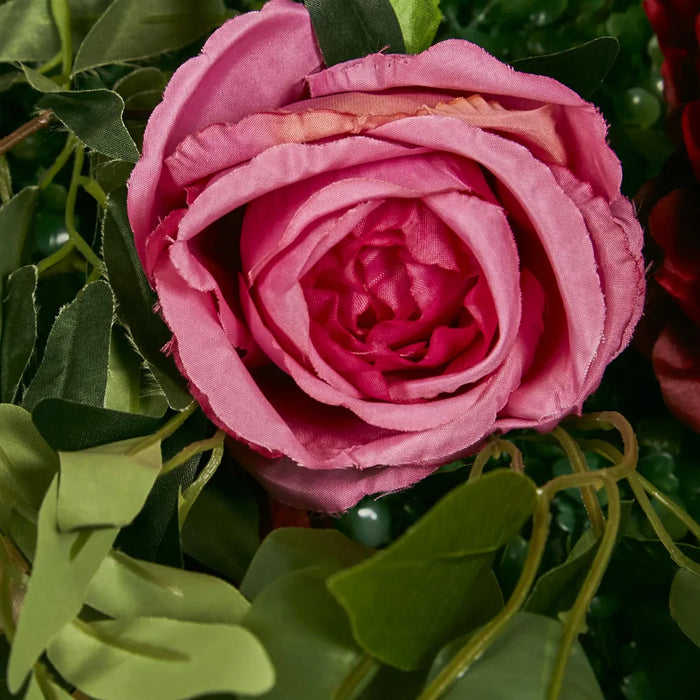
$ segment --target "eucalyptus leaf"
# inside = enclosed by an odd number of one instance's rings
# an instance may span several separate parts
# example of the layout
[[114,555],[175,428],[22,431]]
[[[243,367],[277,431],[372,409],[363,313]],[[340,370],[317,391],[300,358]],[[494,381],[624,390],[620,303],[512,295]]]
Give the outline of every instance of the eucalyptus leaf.
[[325,581],[332,568],[312,567],[293,572],[274,581],[258,596],[245,619],[245,624],[262,642],[270,655],[277,674],[277,682],[274,689],[263,696],[267,700],[325,700],[334,697],[346,678],[363,657],[363,652],[354,641],[347,617],[342,609],[326,589]]
[[274,682],[274,670],[265,650],[253,634],[243,627],[224,624],[207,624],[153,617],[85,623],[77,620],[65,626],[53,640],[48,649],[48,658],[64,678],[88,695],[111,700],[132,700],[137,697],[152,700],[175,700],[215,692],[241,693],[258,695],[270,689]]
[[613,37],[606,36],[594,39],[574,48],[552,54],[530,57],[513,61],[511,65],[519,71],[549,76],[568,86],[586,98],[602,83],[616,59],[619,49],[619,42]]
[[2,317],[3,331],[0,344],[0,400],[4,403],[14,403],[23,377],[33,353],[37,335],[37,311],[35,297],[38,279],[36,266],[25,266],[12,273],[7,281]]
[[292,528],[279,528],[271,532],[265,539],[257,551],[241,585],[241,592],[247,597],[254,600],[268,586],[287,574],[309,567],[323,567],[333,571],[356,565],[373,554],[374,550],[355,542],[336,530],[326,529]]
[[[30,414],[18,406],[7,404],[0,404],[0,433],[2,437],[0,444],[0,514],[13,508],[20,510],[28,516],[36,516],[47,489],[58,470],[59,463],[57,455],[43,439],[33,424]],[[9,523],[0,521],[0,528],[7,532]]]
[[390,0],[398,20],[404,40],[407,53],[418,53],[428,48],[432,43],[439,25],[442,19],[442,15],[439,9],[439,0]]
[[534,510],[536,499],[536,485],[524,475],[508,470],[498,470],[454,489],[403,535],[385,550],[362,563],[332,576],[328,583],[330,590],[349,615],[355,637],[367,651],[381,660],[404,670],[413,670],[426,663],[434,652],[458,633],[470,630],[490,619],[500,607],[491,567],[497,550],[517,533]]
[[102,563],[91,583],[86,595],[85,603],[113,618],[154,617],[164,617],[195,622],[235,624],[240,622],[250,607],[250,603],[236,588],[219,578],[200,573],[187,571],[135,559],[114,550]]
[[118,530],[114,528],[65,533],[59,531],[57,524],[58,477],[54,477],[39,511],[37,547],[32,571],[12,647],[7,671],[8,687],[13,693],[18,691],[34,663],[59,630],[79,613],[89,582],[97,570],[103,558],[107,555]]
[[74,73],[107,64],[141,59],[185,46],[220,24],[224,18],[225,7],[222,0],[199,0],[195,4],[189,0],[115,0],[92,28],[79,48],[74,64]]
[[96,151],[112,158],[135,163],[139,157],[139,152],[122,119],[124,103],[121,97],[115,92],[104,89],[51,93],[47,93],[38,101],[38,106],[43,109],[51,109],[58,119],[85,144]]
[[59,452],[60,474],[56,520],[59,529],[64,532],[84,528],[111,527],[128,525],[141,510],[162,466],[160,443],[159,439],[142,447],[144,438],[135,438],[75,452]]
[[49,59],[60,50],[60,41],[58,32],[52,19],[49,0],[12,0],[0,6],[0,62],[25,61],[41,61]]
[[700,577],[694,572],[680,567],[673,580],[670,593],[670,610],[673,618],[684,633],[696,646],[700,647]]
[[30,412],[42,399],[58,397],[100,407],[104,401],[109,353],[109,342],[114,306],[113,294],[105,281],[96,281],[85,287],[71,304],[61,310],[48,337],[43,359],[25,394],[23,404]]
[[304,0],[311,19],[326,65],[330,66],[381,51],[385,49],[390,53],[405,53],[406,49],[399,22],[390,0]]
[[163,421],[159,418],[106,409],[57,398],[42,399],[32,411],[32,418],[39,431],[46,441],[56,450],[73,451],[87,449],[104,444],[148,435],[156,431]]
[[173,358],[164,354],[162,350],[171,339],[171,334],[163,321],[153,310],[157,299],[149,285],[136,252],[126,212],[126,190],[117,190],[111,194],[103,228],[104,257],[108,272],[118,302],[118,313],[128,327],[139,350],[147,361],[164,391],[172,408],[180,411],[192,401],[185,389],[185,383],[176,366]]
[[[479,698],[491,700],[541,700],[547,696],[547,689],[562,630],[562,624],[554,619],[525,612],[516,615],[504,630],[468,670],[443,697],[447,700],[471,700]],[[575,643],[568,661],[560,698],[567,700],[603,700],[603,696],[584,652],[579,643]],[[463,638],[453,642],[441,651],[432,667],[430,676],[434,677],[444,667],[467,640]]]

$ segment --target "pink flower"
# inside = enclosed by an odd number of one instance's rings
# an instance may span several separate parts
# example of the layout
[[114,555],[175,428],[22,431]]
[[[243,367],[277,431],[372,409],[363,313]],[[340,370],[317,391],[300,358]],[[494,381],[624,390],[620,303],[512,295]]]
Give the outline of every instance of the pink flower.
[[329,511],[345,510],[366,494],[403,489],[451,460],[471,453],[493,432],[522,427],[548,429],[580,406],[599,383],[606,364],[625,347],[640,313],[644,289],[641,235],[631,204],[620,195],[621,165],[605,143],[606,125],[593,106],[553,79],[516,72],[467,41],[445,41],[416,56],[378,54],[325,69],[305,8],[287,0],[271,0],[261,12],[237,16],[214,33],[200,54],[177,70],[146,130],[143,155],[129,183],[129,214],[140,256],[174,337],[173,352],[193,394],[211,419],[238,440],[242,461],[282,502]]

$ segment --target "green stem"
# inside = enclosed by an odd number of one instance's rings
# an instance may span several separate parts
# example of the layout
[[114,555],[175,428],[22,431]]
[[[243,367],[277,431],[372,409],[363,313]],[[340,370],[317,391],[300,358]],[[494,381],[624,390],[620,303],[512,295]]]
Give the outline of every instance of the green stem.
[[525,602],[537,574],[548,536],[551,517],[550,512],[550,499],[545,491],[539,490],[537,503],[533,519],[533,528],[526,560],[514,591],[503,609],[479,631],[475,633],[450,662],[424,690],[417,700],[437,700],[447,691],[503,630]]
[[75,147],[77,140],[73,134],[69,135],[63,148],[52,165],[42,176],[38,184],[39,189],[43,190],[47,188],[57,174],[65,165],[69,159]]
[[10,573],[11,564],[9,555],[5,548],[5,538],[0,536],[0,629],[4,634],[11,645],[16,630],[13,617],[13,612]]
[[673,561],[679,566],[687,569],[700,576],[700,565],[695,562],[684,554],[675,543],[665,528],[659,517],[648,498],[637,473],[628,477],[628,481],[635,497],[659,539],[665,547]]
[[204,440],[193,442],[178,453],[172,458],[164,463],[161,471],[161,475],[166,474],[189,461],[193,457],[207,451],[215,449],[224,443],[225,434],[220,429],[212,437]]
[[342,684],[338,689],[333,696],[333,700],[350,700],[357,697],[377,673],[381,667],[381,663],[377,659],[366,653],[365,653],[345,678]]
[[74,243],[70,240],[64,244],[55,252],[39,261],[37,264],[38,275],[41,276],[49,269],[60,262],[69,255],[75,248]]
[[195,412],[198,407],[197,403],[193,401],[186,408],[179,412],[170,419],[154,433],[146,437],[135,445],[127,454],[131,456],[145,449],[158,442],[162,442],[170,436]]
[[[51,10],[59,35],[61,43],[61,52],[62,74],[65,76],[70,76],[72,67],[72,39],[70,23],[70,8],[68,0],[51,0]],[[66,89],[70,89],[70,81],[69,79],[62,85]]]
[[606,474],[604,480],[606,489],[608,493],[608,517],[596,555],[572,608],[569,612],[565,623],[548,689],[547,700],[557,700],[560,694],[568,661],[573,644],[582,626],[591,601],[599,586],[611,557],[616,541],[621,519],[621,510],[619,489],[615,481]]
[[36,68],[37,72],[44,74],[49,72],[56,67],[61,64],[63,57],[63,53],[64,52],[60,51],[45,63]]
[[490,441],[487,445],[483,447],[477,455],[474,463],[471,468],[468,479],[469,482],[474,481],[480,477],[488,461],[495,453],[497,449],[495,441]]
[[[575,472],[584,474],[589,472],[584,456],[579,446],[573,439],[561,426],[558,426],[551,432],[564,450]],[[581,493],[584,505],[591,523],[592,529],[596,537],[600,537],[605,527],[605,523],[595,489],[589,486],[581,488]]]
[[93,197],[100,207],[104,210],[107,206],[107,195],[97,181],[91,177],[81,177],[79,183],[87,193]]
[[525,467],[521,450],[513,443],[508,440],[500,439],[496,442],[496,448],[509,455],[511,459],[511,469],[520,473],[525,473]]

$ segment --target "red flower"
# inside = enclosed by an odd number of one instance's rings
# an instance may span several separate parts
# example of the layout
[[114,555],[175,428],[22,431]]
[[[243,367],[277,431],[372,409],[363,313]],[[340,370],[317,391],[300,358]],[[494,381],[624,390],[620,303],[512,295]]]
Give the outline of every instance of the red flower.
[[678,186],[656,202],[649,217],[648,230],[663,252],[663,259],[656,273],[656,282],[666,293],[666,304],[657,300],[647,308],[648,319],[645,323],[647,333],[655,324],[660,328],[651,352],[655,371],[666,402],[675,415],[700,432],[700,298],[700,0],[644,0],[645,9],[659,40],[665,59],[662,71],[665,82],[665,94],[669,104],[670,134],[678,134],[680,144],[692,167],[672,174]]

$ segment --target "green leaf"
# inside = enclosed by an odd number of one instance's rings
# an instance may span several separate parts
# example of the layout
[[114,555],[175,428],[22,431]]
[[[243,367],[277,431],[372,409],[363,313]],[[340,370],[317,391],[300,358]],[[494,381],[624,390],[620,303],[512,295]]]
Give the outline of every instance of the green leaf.
[[9,688],[13,693],[18,691],[36,660],[59,630],[79,613],[88,583],[109,551],[118,530],[113,528],[66,533],[59,531],[56,521],[59,478],[55,476],[44,499],[39,514],[37,548],[34,563],[11,651],[7,674]]
[[277,580],[264,590],[255,601],[245,619],[245,624],[265,645],[276,671],[277,681],[275,688],[264,696],[265,700],[326,700],[331,697],[364,655],[353,639],[348,620],[343,610],[329,593],[325,585],[327,575],[334,570],[321,567],[313,567],[294,572]]
[[72,303],[61,310],[48,337],[43,359],[24,396],[23,406],[31,411],[42,399],[58,397],[100,407],[103,405],[107,376],[110,332],[114,308],[113,296],[109,285],[103,281],[96,281],[85,287]]
[[125,161],[104,159],[97,162],[94,168],[93,174],[98,183],[107,194],[110,194],[113,190],[125,187],[128,179],[133,169],[133,164]]
[[47,93],[39,100],[38,105],[41,109],[51,109],[59,120],[86,145],[96,151],[112,158],[135,163],[139,157],[139,152],[122,119],[124,103],[121,97],[115,92],[105,89],[93,90]]
[[418,53],[426,49],[431,45],[438,27],[442,19],[442,15],[439,9],[439,0],[389,0],[395,12],[400,25],[407,53]]
[[225,7],[222,0],[199,0],[195,4],[189,0],[115,0],[93,27],[80,46],[74,64],[74,73],[107,64],[141,59],[185,46],[221,23],[224,18]]
[[147,67],[138,68],[117,81],[114,86],[114,90],[126,101],[142,92],[158,91],[163,92],[167,83],[167,77],[161,70],[153,66],[145,66]]
[[606,36],[594,39],[574,48],[553,54],[525,58],[513,61],[511,65],[517,70],[551,77],[563,83],[577,92],[586,99],[603,81],[616,59],[619,49],[619,43],[615,38]]
[[473,628],[487,621],[499,608],[500,591],[494,592],[494,578],[490,571],[496,551],[514,536],[534,510],[536,499],[536,486],[528,477],[508,470],[499,470],[454,489],[398,540],[385,550],[366,561],[329,578],[329,588],[349,615],[356,639],[367,651],[385,662],[405,670],[412,670],[427,662],[431,655],[456,634]]
[[0,401],[7,403],[14,402],[23,377],[32,355],[37,335],[37,312],[35,296],[38,278],[36,266],[25,266],[11,274],[6,284],[6,295],[3,301],[3,330],[0,348]]
[[159,440],[133,453],[143,442],[143,437],[128,440],[74,452],[59,452],[60,466],[60,477],[56,521],[61,531],[68,531],[88,527],[110,527],[127,525],[134,519],[144,505],[146,498],[162,468],[160,445]]
[[44,676],[40,682],[35,671],[31,677],[30,682],[23,700],[72,700],[72,696],[60,686],[53,682],[48,678]]
[[257,502],[244,475],[232,469],[220,470],[197,498],[190,510],[181,532],[182,548],[187,554],[214,571],[235,582],[242,579],[259,545],[259,523]]
[[405,46],[399,22],[390,0],[304,0],[311,19],[326,65],[330,66],[381,51],[385,49],[390,53],[405,53]]
[[181,532],[189,512],[206,485],[214,475],[216,471],[221,463],[224,453],[224,443],[214,448],[207,463],[190,486],[180,493],[178,499],[178,527]]
[[[563,625],[553,619],[529,613],[521,612],[516,615],[503,632],[444,696],[445,700],[470,700],[481,698],[492,700],[541,700],[547,696],[547,689]],[[560,698],[567,700],[603,700],[596,678],[579,643],[575,643],[568,661]],[[431,676],[436,675],[466,641],[466,637],[455,641],[440,652],[431,670]]]
[[55,450],[72,451],[87,449],[108,443],[149,435],[156,431],[163,421],[154,417],[139,415],[106,409],[56,398],[50,398],[39,401],[32,413],[32,419],[43,437]]
[[573,605],[581,585],[589,570],[597,551],[598,543],[591,531],[587,531],[579,540],[564,563],[551,569],[539,577],[527,602],[526,611],[543,615],[555,616],[561,611],[569,610]]
[[700,576],[689,570],[680,568],[674,577],[670,594],[670,610],[673,618],[684,633],[696,646],[700,647]]
[[89,588],[85,600],[86,604],[113,618],[162,617],[197,622],[234,624],[239,623],[251,605],[236,588],[219,578],[207,575],[159,565],[129,557],[114,550],[102,563]]
[[44,61],[55,55],[60,50],[60,40],[51,15],[50,0],[11,0],[0,7],[0,62],[23,61]]
[[[2,437],[0,444],[0,528],[8,533],[9,509],[14,508],[20,510],[26,517],[35,518],[45,494],[53,478],[57,472],[59,463],[57,454],[49,447],[33,425],[30,414],[18,406],[7,404],[0,404],[0,433]],[[7,508],[7,518],[2,515]]]
[[368,558],[375,550],[355,542],[336,530],[299,528],[281,528],[272,531],[265,539],[257,551],[241,585],[241,592],[250,599],[254,600],[268,586],[285,575],[308,567],[319,566],[335,571],[355,565]]
[[6,204],[0,208],[0,286],[8,275],[28,262],[31,251],[34,215],[39,193],[38,187],[26,187],[17,194]]
[[180,411],[192,401],[185,389],[185,383],[176,366],[173,358],[164,354],[161,349],[171,340],[171,334],[164,322],[153,310],[157,299],[149,285],[136,252],[132,233],[126,212],[126,189],[112,192],[104,221],[103,230],[104,260],[118,302],[118,313],[128,327],[139,350],[146,360],[165,393],[172,408]]
[[47,648],[49,659],[63,677],[86,694],[111,700],[132,700],[139,697],[154,700],[174,700],[216,692],[260,694],[271,688],[274,682],[274,670],[262,645],[249,631],[239,626],[220,624],[206,624],[159,618],[138,618],[90,623],[74,622],[65,626]]

